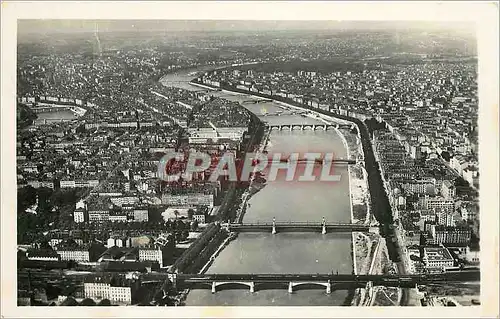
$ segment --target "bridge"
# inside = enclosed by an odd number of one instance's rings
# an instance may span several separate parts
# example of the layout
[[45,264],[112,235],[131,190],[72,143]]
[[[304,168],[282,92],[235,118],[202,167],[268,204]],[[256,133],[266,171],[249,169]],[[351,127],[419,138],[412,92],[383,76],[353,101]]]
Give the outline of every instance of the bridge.
[[67,119],[35,119],[33,123],[34,123],[35,126],[39,125],[43,125],[57,123],[61,123],[75,120]]
[[419,285],[435,284],[468,281],[476,281],[480,280],[480,270],[466,271],[448,272],[436,274],[392,275],[364,275],[342,274],[294,274],[176,274],[168,273],[168,280],[175,286],[206,289],[211,289],[213,294],[225,288],[238,286],[248,288],[250,292],[267,289],[287,289],[289,293],[293,292],[306,287],[313,288],[319,287],[324,288],[326,293],[330,293],[334,289],[350,289],[354,287],[381,286],[410,288]]
[[73,112],[77,115],[79,116],[83,116],[85,114],[86,110],[82,108],[76,106],[66,105],[49,105],[45,106],[33,107],[30,108],[34,113],[39,114],[37,113],[55,112],[63,110],[69,110]]
[[273,234],[280,232],[298,231],[303,232],[320,232],[325,235],[328,232],[378,232],[378,227],[365,224],[339,223],[327,223],[323,217],[322,223],[314,222],[285,222],[277,223],[274,217],[272,222],[239,223],[226,223],[221,225],[229,232],[270,232]]
[[245,104],[256,104],[270,102],[274,101],[271,99],[259,99],[257,100],[245,100],[240,103]]
[[353,124],[284,124],[282,125],[268,125],[268,126],[271,131],[274,130],[282,131],[283,130],[287,130],[291,131],[296,130],[314,130],[312,131],[319,130],[329,130],[343,128],[347,128],[352,129],[356,126]]
[[[319,164],[323,164],[325,160],[321,159],[312,160],[301,158],[303,159],[281,159],[279,160],[271,159],[267,162],[270,164],[284,163],[291,162],[289,163],[305,164],[314,162],[315,163]],[[346,164],[355,164],[359,163],[363,161],[363,159],[347,159],[339,158],[335,159],[335,158],[331,160],[331,163]]]

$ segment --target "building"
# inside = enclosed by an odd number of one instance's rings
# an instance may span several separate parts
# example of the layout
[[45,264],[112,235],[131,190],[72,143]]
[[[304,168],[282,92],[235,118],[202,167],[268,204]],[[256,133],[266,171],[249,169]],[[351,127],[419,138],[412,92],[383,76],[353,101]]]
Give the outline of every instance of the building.
[[127,222],[128,218],[126,213],[119,211],[115,211],[117,212],[110,212],[109,215],[109,221],[112,222]]
[[86,205],[84,201],[83,200],[79,200],[76,204],[76,209],[86,209]]
[[430,271],[434,271],[445,270],[454,266],[454,260],[447,248],[440,247],[436,248],[437,247],[425,247],[424,252],[423,261],[426,269]]
[[64,239],[59,236],[55,237],[57,238],[51,238],[49,241],[49,245],[53,248],[54,248],[61,243]]
[[478,250],[471,250],[468,246],[466,249],[465,257],[470,263],[479,264],[480,262],[480,251]]
[[478,176],[478,168],[474,166],[469,166],[463,170],[463,177],[470,185],[474,185],[475,180],[477,180]]
[[132,205],[136,204],[139,200],[140,199],[136,196],[121,196],[119,197],[111,197],[110,199],[112,203],[118,206],[128,205]]
[[174,195],[166,193],[162,195],[162,204],[170,205],[183,206],[189,205],[190,206],[207,206],[212,209],[214,202],[214,194],[196,193],[187,194],[179,195]]
[[205,219],[205,214],[194,214],[193,216],[193,220],[195,220],[199,223],[205,223],[206,217]]
[[443,210],[450,212],[454,210],[455,206],[455,202],[454,199],[448,199],[441,197],[430,197],[426,196],[420,199],[420,200],[425,209],[430,210],[434,210],[438,211]]
[[125,286],[112,286],[108,283],[102,282],[94,282],[92,283],[84,283],[84,292],[85,298],[98,299],[109,299],[113,303],[124,303],[128,305],[132,304],[132,288]]
[[437,224],[439,225],[450,226],[454,226],[457,220],[455,219],[455,215],[451,212],[444,210],[440,210],[436,212],[437,220]]
[[477,220],[479,217],[479,208],[477,204],[475,203],[467,203],[460,208],[460,213],[463,220]]
[[47,188],[54,189],[54,183],[51,181],[43,181],[31,180],[33,181],[29,181],[26,183],[34,188]]
[[129,305],[132,303],[132,288],[130,287],[125,287],[109,286],[109,298],[108,298],[112,303],[115,302],[121,302],[126,304]]
[[471,238],[472,232],[471,228],[466,226],[451,226],[435,225],[431,225],[430,229],[434,244],[462,245],[466,245],[469,244]]
[[437,181],[433,178],[426,180],[405,180],[400,182],[400,184],[403,190],[410,193],[417,194],[434,194],[435,190],[436,182]]
[[90,255],[89,250],[81,249],[72,249],[62,248],[64,249],[59,249],[55,252],[59,255],[61,260],[67,261],[71,261],[84,262],[90,261]]
[[108,210],[98,210],[94,211],[89,211],[88,213],[88,217],[90,222],[102,222],[109,221],[110,219],[110,215]]
[[446,199],[451,199],[455,197],[456,193],[456,189],[452,182],[448,180],[444,180],[441,186],[441,195]]
[[121,247],[130,247],[131,245],[131,241],[127,238],[118,238],[112,237],[107,240],[107,247],[110,248],[114,246]]
[[163,267],[163,260],[164,256],[163,255],[163,251],[159,248],[149,247],[147,248],[139,248],[139,260],[142,261],[155,261],[159,263],[160,267]]
[[134,221],[141,222],[147,222],[148,220],[148,210],[146,209],[134,209],[133,213],[134,219]]
[[59,256],[54,250],[48,249],[29,249],[26,255],[28,260],[49,261],[59,261]]
[[418,159],[422,158],[423,154],[422,153],[421,148],[420,146],[416,146],[412,145],[411,147],[410,145],[410,154],[411,158],[418,160]]
[[462,175],[464,166],[468,166],[467,163],[464,158],[459,155],[457,155],[450,159],[450,167],[455,170],[461,175]]
[[85,217],[85,210],[82,208],[77,208],[74,212],[73,216],[74,218],[74,222],[76,223],[80,223],[85,222],[86,218]]
[[433,210],[422,210],[418,213],[420,214],[420,219],[424,221],[425,222],[435,222],[436,220],[437,215],[435,211]]
[[61,180],[60,183],[60,188],[75,188],[75,181],[73,180]]

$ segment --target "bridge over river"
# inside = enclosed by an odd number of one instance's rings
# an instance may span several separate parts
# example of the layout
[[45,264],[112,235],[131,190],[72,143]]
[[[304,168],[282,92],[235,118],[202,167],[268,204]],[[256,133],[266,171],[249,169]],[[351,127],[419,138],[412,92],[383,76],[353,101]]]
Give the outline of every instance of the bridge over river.
[[240,103],[245,104],[255,104],[264,103],[273,102],[273,100],[271,99],[252,99],[250,100],[245,100]]
[[274,218],[272,222],[259,222],[261,221],[250,223],[226,223],[221,225],[228,231],[233,232],[270,232],[274,234],[281,232],[297,231],[302,232],[320,232],[325,235],[328,232],[378,232],[378,226],[371,226],[367,224],[341,223],[328,223],[323,219],[322,223],[314,222],[276,222]]
[[285,163],[290,163],[305,164],[315,162],[313,163],[320,164],[326,163],[343,164],[349,164],[349,165],[362,163],[364,161],[362,158],[358,159],[351,159],[335,158],[327,160],[321,159],[312,160],[308,159],[298,159],[288,158],[290,159],[283,158],[278,160],[273,158],[274,159],[269,159],[268,163],[270,164]]
[[418,285],[434,284],[480,280],[480,270],[469,270],[467,271],[454,271],[435,274],[393,275],[364,275],[342,274],[302,274],[168,274],[168,280],[175,286],[181,288],[193,288],[210,289],[214,293],[227,287],[241,286],[249,288],[250,292],[254,292],[260,289],[288,289],[289,294],[304,287],[325,287],[326,293],[330,293],[334,289],[348,289],[358,287],[371,287],[375,286],[398,287],[414,287]]
[[45,104],[39,103],[43,106],[30,107],[30,108],[34,113],[39,114],[37,113],[58,112],[63,110],[67,110],[71,111],[79,116],[83,116],[86,112],[86,109],[84,109],[80,107],[72,105],[57,105]]
[[280,131],[285,130],[293,131],[294,130],[313,130],[311,131],[319,130],[324,130],[324,131],[342,128],[354,129],[356,125],[352,124],[273,124],[267,126],[271,131],[276,130]]

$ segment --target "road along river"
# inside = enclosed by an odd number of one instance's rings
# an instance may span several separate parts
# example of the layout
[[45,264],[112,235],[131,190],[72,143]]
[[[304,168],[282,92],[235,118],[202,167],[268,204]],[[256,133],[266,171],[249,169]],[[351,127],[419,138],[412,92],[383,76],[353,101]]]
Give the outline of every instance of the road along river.
[[[206,273],[325,273],[334,272],[351,274],[353,267],[351,241],[351,233],[280,233],[273,235],[269,233],[241,233],[218,255]],[[339,182],[307,182],[276,180],[267,182],[265,187],[251,197],[242,222],[272,221],[273,217],[278,221],[307,221],[321,223],[323,216],[329,222],[349,222],[351,217],[349,190],[349,177],[346,166],[335,166],[334,175],[342,175]],[[286,289],[275,289],[263,290],[250,293],[248,288],[242,287],[223,289],[212,295],[211,290],[195,289],[190,291],[186,300],[186,306],[232,305],[234,306],[263,305],[304,305],[315,306],[342,305],[347,297],[347,291],[341,290],[326,294],[324,288],[317,286],[299,290],[290,295]],[[310,130],[296,131],[271,131],[266,149],[269,153],[312,152],[334,153],[336,157],[346,157],[347,151],[336,131]],[[214,92],[212,95],[238,102],[270,124],[323,124],[318,120],[306,117],[283,110],[278,103],[270,102],[256,104],[243,102],[256,98],[225,91]],[[187,72],[164,76],[161,81],[164,85],[193,90],[201,89],[186,83],[194,77]],[[276,115],[276,111],[283,111],[280,116]]]

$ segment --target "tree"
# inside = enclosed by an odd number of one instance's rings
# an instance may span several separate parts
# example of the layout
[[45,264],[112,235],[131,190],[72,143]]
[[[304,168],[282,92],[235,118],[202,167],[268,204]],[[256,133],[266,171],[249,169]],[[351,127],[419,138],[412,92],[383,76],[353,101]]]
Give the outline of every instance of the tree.
[[191,224],[191,229],[192,231],[196,231],[198,227],[198,222],[197,220],[193,220]]
[[80,125],[80,126],[76,128],[76,133],[84,133],[86,132],[85,125],[81,124],[83,125]]
[[87,298],[83,300],[80,304],[80,306],[96,306],[96,302],[93,299]]
[[102,300],[96,305],[101,306],[111,306],[111,303],[109,299],[104,299]]
[[450,153],[447,151],[443,151],[441,154],[441,156],[443,159],[444,160],[447,162],[449,162],[451,157]]
[[195,212],[192,208],[189,208],[187,212],[188,216],[188,219],[192,219]]
[[78,302],[72,297],[70,297],[66,298],[62,303],[61,306],[78,306]]
[[181,231],[187,228],[186,227],[186,226],[184,222],[180,220],[176,220],[176,229]]
[[18,189],[17,196],[17,203],[18,213],[22,213],[23,212],[29,207],[35,204],[36,200],[37,193],[35,189],[31,186],[27,186],[22,188]]

